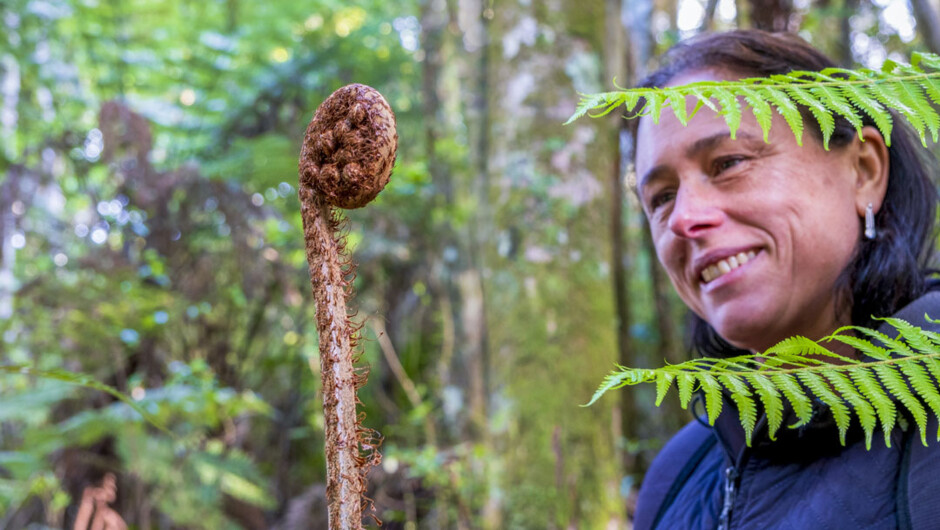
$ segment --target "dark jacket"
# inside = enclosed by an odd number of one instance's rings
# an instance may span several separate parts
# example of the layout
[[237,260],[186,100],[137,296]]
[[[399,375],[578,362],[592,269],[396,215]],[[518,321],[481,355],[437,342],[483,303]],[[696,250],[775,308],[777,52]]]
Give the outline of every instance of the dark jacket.
[[[940,442],[935,441],[938,428],[935,418],[927,426],[928,447],[922,446],[916,426],[911,423],[907,429],[895,428],[888,448],[881,433],[875,435],[871,450],[866,450],[863,434],[854,419],[844,447],[840,444],[837,429],[825,405],[816,403],[812,420],[803,428],[788,429],[794,418],[785,419],[775,442],[768,439],[764,422],[758,424],[751,447],[747,447],[734,404],[727,400],[713,428],[696,421],[686,426],[664,447],[650,468],[639,495],[634,529],[794,529],[940,529]],[[896,315],[926,329],[940,331],[940,325],[925,323],[923,315],[940,318],[940,292],[934,291],[912,303]]]

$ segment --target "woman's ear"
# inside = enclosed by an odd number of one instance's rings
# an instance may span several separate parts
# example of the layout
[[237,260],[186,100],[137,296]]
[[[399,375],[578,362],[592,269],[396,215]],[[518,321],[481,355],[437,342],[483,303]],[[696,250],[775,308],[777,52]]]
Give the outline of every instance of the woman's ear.
[[862,140],[855,139],[856,151],[855,163],[856,171],[856,206],[859,217],[864,216],[867,205],[871,202],[875,214],[879,211],[883,202],[887,189],[889,170],[889,153],[883,137],[876,127],[866,125],[862,130]]

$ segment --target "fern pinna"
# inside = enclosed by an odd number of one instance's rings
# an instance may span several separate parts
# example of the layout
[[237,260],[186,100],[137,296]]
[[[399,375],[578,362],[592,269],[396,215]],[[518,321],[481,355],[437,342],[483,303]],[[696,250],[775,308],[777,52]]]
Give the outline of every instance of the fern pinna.
[[[786,339],[762,354],[739,356],[725,359],[703,358],[655,369],[634,369],[620,366],[605,379],[588,404],[592,404],[609,390],[642,383],[656,383],[656,406],[660,405],[675,381],[682,408],[687,408],[694,391],[700,390],[704,397],[708,421],[712,425],[722,410],[722,394],[727,393],[736,405],[749,445],[757,419],[759,402],[767,418],[768,434],[772,440],[783,423],[784,398],[789,402],[797,419],[794,428],[810,420],[813,412],[812,396],[829,406],[843,443],[853,415],[865,433],[866,447],[870,448],[875,429],[881,424],[885,442],[890,448],[890,434],[898,420],[898,406],[903,407],[918,426],[922,443],[927,444],[927,423],[930,412],[940,420],[940,393],[936,384],[940,379],[940,334],[920,328],[898,318],[883,319],[899,333],[896,338],[868,328],[847,326],[816,342],[799,336]],[[850,346],[863,354],[862,360],[837,354],[822,345],[832,341]],[[940,430],[935,438],[940,441]]]
[[[807,109],[820,126],[824,147],[828,148],[828,144],[835,127],[835,116],[843,117],[860,132],[863,125],[863,115],[869,115],[889,145],[892,126],[892,115],[887,109],[893,109],[912,126],[926,147],[927,132],[935,143],[940,132],[940,116],[930,102],[940,104],[940,56],[926,53],[914,53],[909,64],[887,60],[880,70],[831,68],[819,72],[795,71],[788,74],[734,81],[703,81],[675,87],[626,89],[582,96],[578,107],[567,123],[586,115],[597,117],[603,116],[623,106],[628,118],[648,116],[657,124],[663,109],[669,108],[683,125],[705,106],[724,117],[733,138],[740,124],[742,113],[742,99],[752,111],[767,141],[774,109],[786,120],[800,145],[804,127],[800,106]],[[686,98],[694,98],[695,105],[691,113],[687,112]]]

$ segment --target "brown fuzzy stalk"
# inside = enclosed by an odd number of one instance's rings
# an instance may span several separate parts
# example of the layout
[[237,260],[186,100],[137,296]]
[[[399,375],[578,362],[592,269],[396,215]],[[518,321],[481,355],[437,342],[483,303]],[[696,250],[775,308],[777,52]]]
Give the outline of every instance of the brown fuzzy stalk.
[[346,303],[352,293],[353,265],[345,250],[345,240],[341,232],[342,218],[330,207],[359,208],[371,201],[387,184],[395,159],[397,140],[394,115],[385,99],[373,89],[359,83],[337,89],[317,110],[306,132],[300,158],[300,197],[307,257],[316,306],[326,435],[327,495],[330,530],[361,528],[362,513],[369,501],[365,496],[368,469],[381,461],[377,447],[381,440],[377,432],[362,427],[356,408],[358,401],[355,391],[365,383],[366,370],[353,368],[358,356],[354,353],[359,326],[351,322]]

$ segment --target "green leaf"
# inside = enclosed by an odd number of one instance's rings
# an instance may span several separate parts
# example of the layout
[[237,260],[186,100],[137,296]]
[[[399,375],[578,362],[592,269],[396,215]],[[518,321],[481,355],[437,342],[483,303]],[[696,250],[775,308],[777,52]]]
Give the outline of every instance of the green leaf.
[[714,425],[715,421],[721,412],[723,404],[721,394],[721,387],[715,378],[711,375],[707,373],[699,373],[698,378],[704,393],[709,425]]
[[695,377],[691,374],[686,372],[679,372],[677,376],[677,385],[679,390],[680,404],[683,409],[686,409],[692,396],[696,381]]
[[[898,365],[903,374],[907,377],[911,387],[916,391],[918,397],[924,401],[938,419],[940,421],[940,395],[935,384],[931,379],[926,369],[918,363],[901,363]],[[938,431],[936,440],[940,442],[940,429]]]
[[768,420],[768,434],[771,440],[776,440],[775,435],[782,423],[783,411],[783,403],[779,392],[772,381],[762,374],[751,374],[748,378],[751,382],[763,405],[764,411]]
[[639,369],[630,369],[619,366],[620,371],[611,373],[606,377],[604,382],[594,394],[589,402],[583,406],[589,406],[596,402],[603,394],[610,390],[649,381],[654,381],[656,378],[656,374],[653,370]]
[[764,142],[769,142],[769,132],[772,124],[773,112],[766,100],[761,97],[757,91],[748,87],[741,88],[741,91],[745,100],[749,105],[758,124],[762,130]]
[[737,406],[740,420],[745,432],[746,445],[750,446],[753,433],[757,418],[757,410],[754,402],[751,397],[752,393],[745,383],[736,375],[731,374],[723,374],[717,377],[721,383],[727,388],[730,393],[732,399]]
[[845,445],[845,438],[850,422],[850,416],[849,411],[842,398],[835,394],[820,374],[813,372],[805,372],[799,372],[798,377],[814,394],[818,398],[824,403],[829,406],[839,431],[840,442]]
[[926,412],[918,399],[914,397],[903,378],[892,366],[886,365],[875,365],[874,370],[878,375],[884,385],[908,410],[911,414],[920,431],[922,443],[926,446],[926,425],[927,417]]
[[714,97],[721,103],[721,109],[719,113],[725,120],[729,128],[731,139],[735,139],[736,132],[740,125],[742,113],[740,103],[733,92],[719,89],[714,91]]
[[45,370],[39,369],[27,364],[18,364],[14,365],[0,365],[0,373],[30,375],[42,378],[61,381],[71,384],[105,392],[116,398],[131,408],[152,425],[167,434],[173,435],[172,433],[130,397],[110,386],[99,382],[89,375],[59,369]]
[[[860,133],[863,125],[862,112],[873,121],[890,147],[893,124],[892,110],[899,112],[920,137],[926,147],[926,131],[936,142],[940,133],[940,116],[931,104],[940,104],[940,56],[914,53],[910,65],[888,60],[879,71],[863,68],[854,69],[828,68],[820,72],[794,71],[788,74],[728,81],[703,81],[674,87],[625,89],[618,92],[646,101],[643,111],[633,116],[650,115],[658,123],[659,114],[667,99],[678,119],[685,124],[703,106],[711,108],[724,117],[733,138],[740,123],[740,97],[751,109],[767,140],[772,119],[768,110],[771,104],[783,116],[794,135],[798,144],[802,145],[803,122],[799,106],[805,107],[814,117],[819,125],[824,145],[827,149],[834,127],[834,114],[844,118]],[[592,104],[602,115],[610,111],[611,96],[604,94],[584,96],[569,122],[586,114]],[[691,97],[696,99],[694,110],[687,115],[684,101]]]
[[[620,372],[608,376],[598,393],[630,384],[653,381],[657,383],[657,405],[663,401],[673,380],[677,381],[680,402],[686,408],[696,386],[703,392],[709,422],[713,423],[722,412],[724,391],[735,403],[737,415],[748,440],[752,440],[757,420],[757,399],[761,402],[768,424],[768,435],[773,439],[783,422],[783,395],[790,403],[798,421],[790,428],[805,424],[813,418],[813,398],[819,400],[830,408],[843,444],[853,414],[865,433],[866,447],[870,448],[874,430],[881,424],[886,445],[890,447],[891,432],[905,417],[897,413],[896,402],[900,402],[910,413],[921,432],[921,441],[926,444],[926,427],[928,411],[940,420],[940,353],[934,333],[898,319],[883,319],[899,333],[897,340],[879,331],[849,325],[816,342],[800,337],[784,340],[765,352],[720,359],[701,358],[652,370],[620,368]],[[854,347],[866,356],[859,359],[834,354],[819,343],[834,341]]]
[[826,377],[842,398],[852,405],[854,411],[858,418],[865,435],[866,450],[870,450],[872,442],[873,433],[877,423],[876,413],[871,405],[865,398],[861,396],[850,380],[843,374],[837,371],[825,372]]
[[642,113],[650,116],[654,124],[658,124],[666,97],[665,93],[657,92],[653,92],[645,95],[646,100],[646,104],[643,109]]
[[656,379],[656,389],[657,393],[655,403],[656,407],[660,406],[668,391],[675,376],[669,373],[660,373]]
[[686,99],[677,91],[667,91],[666,94],[670,105],[676,118],[684,125],[688,124],[689,117],[686,111]]
[[802,146],[803,123],[802,116],[798,108],[783,91],[769,87],[760,87],[759,91],[767,96],[767,100],[774,104],[778,112],[785,120],[790,127],[795,137],[797,144]]
[[872,372],[865,368],[858,368],[850,372],[852,380],[864,395],[869,399],[873,406],[881,423],[883,431],[886,447],[891,448],[890,434],[894,427],[896,419],[896,409],[894,403],[885,392]]
[[788,400],[793,408],[794,412],[797,416],[798,422],[789,427],[797,427],[805,424],[811,420],[813,411],[811,401],[805,394],[793,375],[787,374],[776,374],[770,378],[777,386]]
[[851,123],[856,130],[857,134],[861,139],[863,123],[861,118],[851,104],[846,99],[838,88],[827,85],[823,85],[809,89],[828,109],[831,109]]
[[814,96],[811,91],[801,86],[791,86],[787,88],[788,94],[797,102],[807,107],[818,123],[821,129],[824,149],[829,150],[829,142],[834,131],[835,123],[831,110]]

